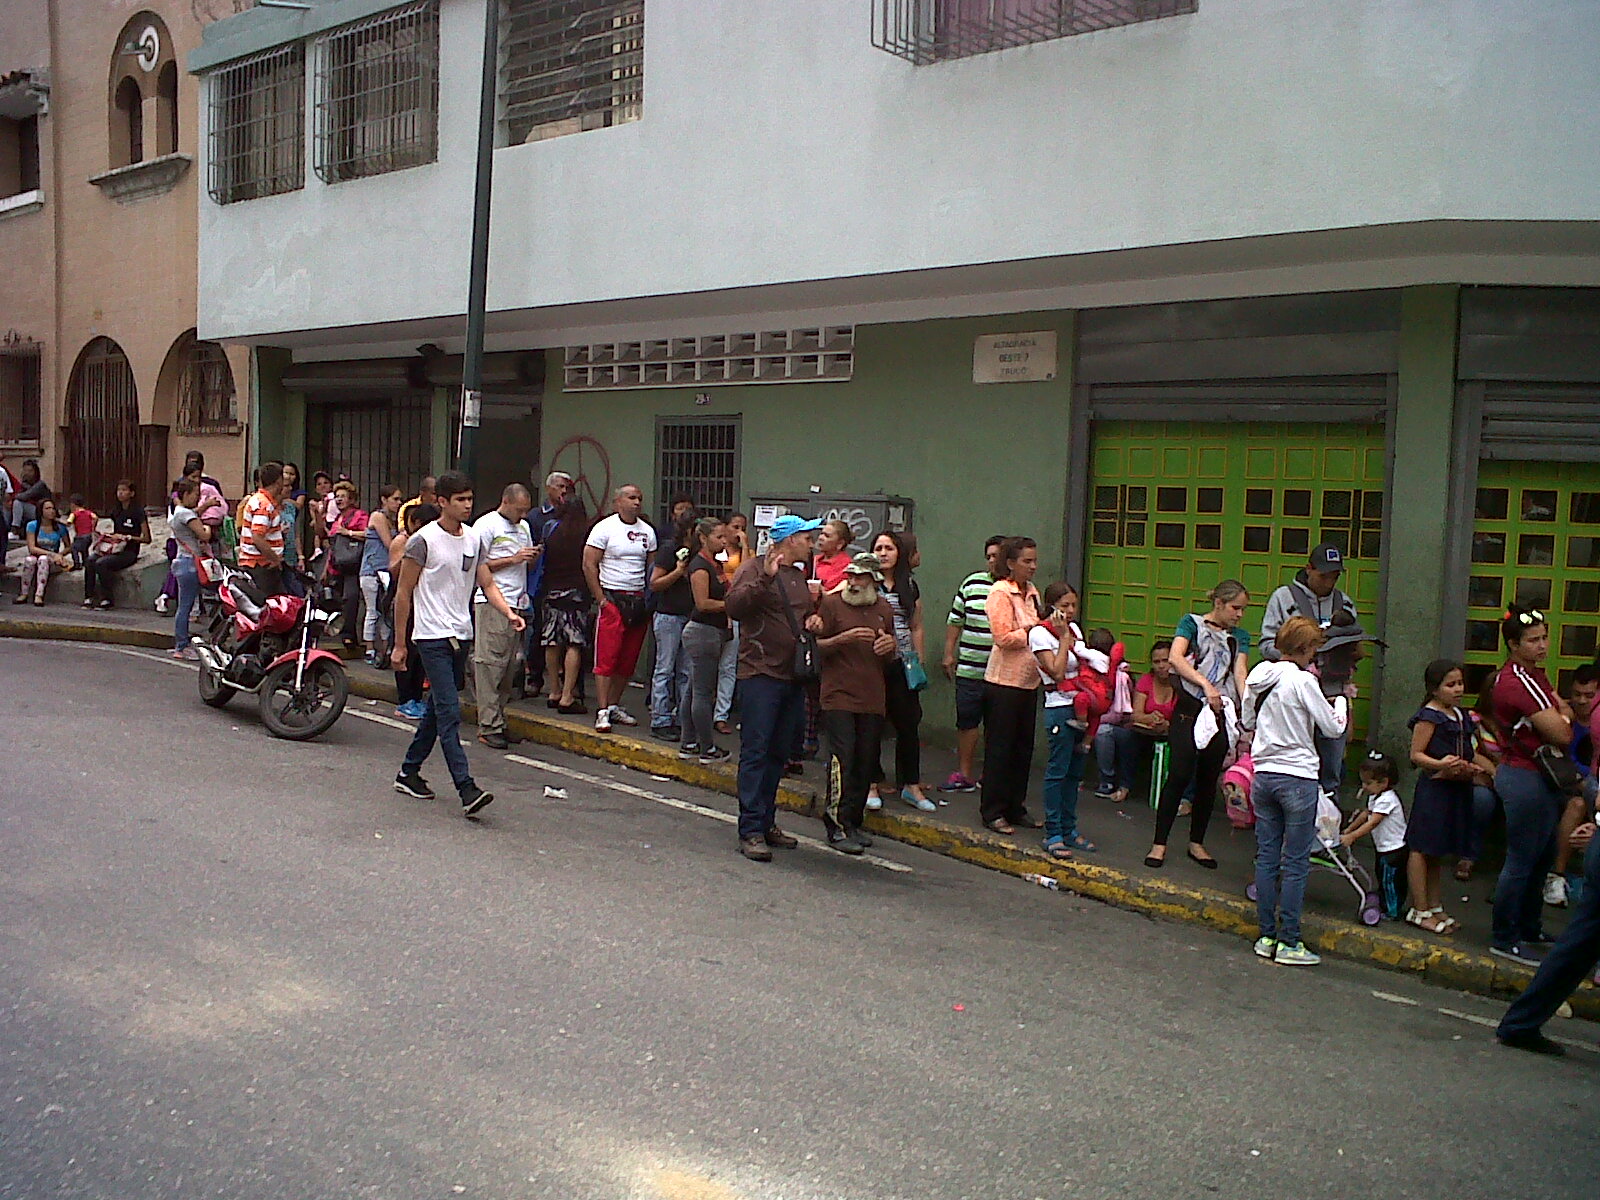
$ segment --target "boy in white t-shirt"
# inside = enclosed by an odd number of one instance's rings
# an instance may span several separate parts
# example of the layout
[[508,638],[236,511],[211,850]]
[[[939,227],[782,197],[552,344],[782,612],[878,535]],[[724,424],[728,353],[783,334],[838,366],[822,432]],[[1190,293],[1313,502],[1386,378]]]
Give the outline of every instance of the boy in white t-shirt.
[[1385,917],[1399,921],[1406,892],[1406,865],[1408,854],[1406,847],[1407,822],[1402,803],[1397,793],[1398,771],[1393,759],[1377,751],[1372,751],[1360,768],[1360,795],[1365,807],[1355,814],[1340,841],[1348,848],[1363,837],[1371,834],[1375,851],[1375,872]]

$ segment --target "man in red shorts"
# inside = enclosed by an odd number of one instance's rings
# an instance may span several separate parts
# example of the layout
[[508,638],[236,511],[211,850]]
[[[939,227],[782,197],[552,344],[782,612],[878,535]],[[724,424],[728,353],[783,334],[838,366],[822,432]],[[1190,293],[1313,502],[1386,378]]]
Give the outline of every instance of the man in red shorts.
[[644,503],[641,488],[630,484],[616,490],[613,514],[596,523],[586,539],[583,562],[586,581],[599,609],[594,659],[597,695],[596,731],[611,732],[613,722],[631,726],[638,721],[621,706],[624,689],[636,666],[649,625],[646,591],[649,567],[658,545],[655,529],[641,515]]

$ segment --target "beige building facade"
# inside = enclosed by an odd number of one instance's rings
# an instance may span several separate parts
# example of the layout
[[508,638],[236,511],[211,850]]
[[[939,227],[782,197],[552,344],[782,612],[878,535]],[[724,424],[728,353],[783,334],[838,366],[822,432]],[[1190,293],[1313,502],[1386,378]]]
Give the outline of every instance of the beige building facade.
[[198,87],[182,65],[208,23],[249,6],[247,0],[11,0],[0,8],[0,343],[0,453],[15,472],[24,458],[38,457],[45,477],[62,495],[80,491],[94,504],[105,504],[119,479],[132,478],[146,504],[157,504],[190,449],[204,452],[207,469],[235,497],[245,488],[250,352],[197,340]]

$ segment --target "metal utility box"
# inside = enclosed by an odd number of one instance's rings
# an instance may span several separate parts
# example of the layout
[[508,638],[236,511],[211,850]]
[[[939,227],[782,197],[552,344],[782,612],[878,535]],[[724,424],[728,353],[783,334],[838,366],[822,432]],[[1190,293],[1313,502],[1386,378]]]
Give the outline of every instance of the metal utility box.
[[913,529],[914,501],[904,497],[882,495],[848,495],[821,493],[796,495],[757,495],[752,497],[751,526],[757,553],[765,553],[770,543],[769,530],[780,516],[792,514],[808,519],[841,520],[850,526],[854,536],[852,548],[855,552],[870,550],[872,539],[882,531],[901,532]]

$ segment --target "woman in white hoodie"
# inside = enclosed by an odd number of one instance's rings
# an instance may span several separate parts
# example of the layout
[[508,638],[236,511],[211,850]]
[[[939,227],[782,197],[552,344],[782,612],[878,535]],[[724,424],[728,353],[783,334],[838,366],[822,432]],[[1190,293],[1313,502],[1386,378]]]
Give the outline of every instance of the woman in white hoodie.
[[1282,660],[1258,664],[1247,676],[1243,723],[1255,730],[1252,751],[1255,773],[1251,796],[1256,815],[1256,885],[1260,936],[1254,947],[1256,955],[1287,965],[1314,965],[1321,960],[1300,941],[1300,918],[1311,852],[1314,848],[1320,762],[1315,738],[1340,738],[1347,726],[1347,703],[1342,695],[1329,704],[1316,677],[1307,670],[1324,639],[1323,631],[1309,618],[1296,616],[1282,623],[1275,642]]

